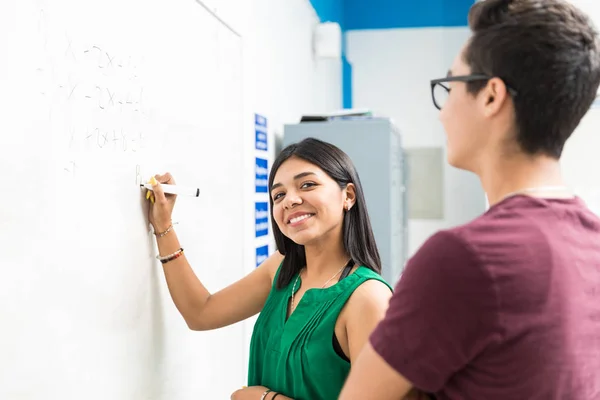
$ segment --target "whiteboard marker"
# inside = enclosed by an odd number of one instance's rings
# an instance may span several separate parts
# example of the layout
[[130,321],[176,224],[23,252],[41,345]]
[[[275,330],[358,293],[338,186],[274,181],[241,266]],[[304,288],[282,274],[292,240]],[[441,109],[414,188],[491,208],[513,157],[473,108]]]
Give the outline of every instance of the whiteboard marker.
[[[190,187],[185,187],[178,185],[165,184],[161,184],[164,193],[185,196],[199,197],[200,192],[200,188]],[[152,191],[153,189],[152,185],[148,183],[142,184],[139,186]]]

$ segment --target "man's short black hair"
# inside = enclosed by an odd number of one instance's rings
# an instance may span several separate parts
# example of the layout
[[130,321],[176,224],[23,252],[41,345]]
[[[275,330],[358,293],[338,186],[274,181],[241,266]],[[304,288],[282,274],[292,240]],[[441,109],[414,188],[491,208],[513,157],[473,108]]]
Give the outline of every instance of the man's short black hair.
[[[464,60],[471,68],[472,73],[480,73],[500,78],[518,93],[513,98],[516,117],[517,141],[522,151],[528,154],[545,154],[558,159],[561,155],[564,145],[594,101],[600,81],[600,43],[597,32],[588,16],[567,1],[559,0],[485,0],[474,3],[469,14],[469,26],[473,34],[463,54]],[[486,82],[472,82],[467,85],[470,92],[476,94],[485,86]]]

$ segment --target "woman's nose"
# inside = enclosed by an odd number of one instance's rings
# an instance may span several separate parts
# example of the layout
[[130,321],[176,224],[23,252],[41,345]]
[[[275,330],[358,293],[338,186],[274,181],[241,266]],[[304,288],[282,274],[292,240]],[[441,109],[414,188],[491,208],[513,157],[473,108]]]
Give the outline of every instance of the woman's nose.
[[301,198],[297,193],[293,192],[288,192],[285,197],[285,199],[284,206],[289,209],[294,207],[302,203],[302,199]]

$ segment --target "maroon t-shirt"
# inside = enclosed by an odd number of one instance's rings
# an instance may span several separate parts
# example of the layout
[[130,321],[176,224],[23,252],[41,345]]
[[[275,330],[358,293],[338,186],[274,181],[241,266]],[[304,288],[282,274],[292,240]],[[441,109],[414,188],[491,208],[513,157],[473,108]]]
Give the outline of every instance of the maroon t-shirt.
[[589,211],[581,199],[551,200],[516,195],[498,203],[481,216],[468,224],[433,235],[410,260],[397,285],[385,318],[369,339],[373,347],[392,367],[421,390],[436,394],[437,399],[514,400],[589,400],[600,399],[600,219]]

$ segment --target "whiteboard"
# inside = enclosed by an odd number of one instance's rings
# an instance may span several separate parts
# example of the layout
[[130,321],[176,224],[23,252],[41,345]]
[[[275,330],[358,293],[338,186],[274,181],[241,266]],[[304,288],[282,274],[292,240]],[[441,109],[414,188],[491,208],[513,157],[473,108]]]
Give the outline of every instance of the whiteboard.
[[224,399],[245,383],[244,336],[242,325],[211,332],[190,332],[171,301],[149,228],[140,183],[156,173],[171,171],[180,184],[200,185],[201,198],[178,198],[174,217],[178,234],[192,266],[210,290],[215,291],[242,277],[242,205],[236,182],[242,180],[242,39],[194,0],[106,0],[99,2],[75,0],[1,0],[0,5],[0,150],[0,169],[4,174],[0,205],[0,399],[170,399]]

